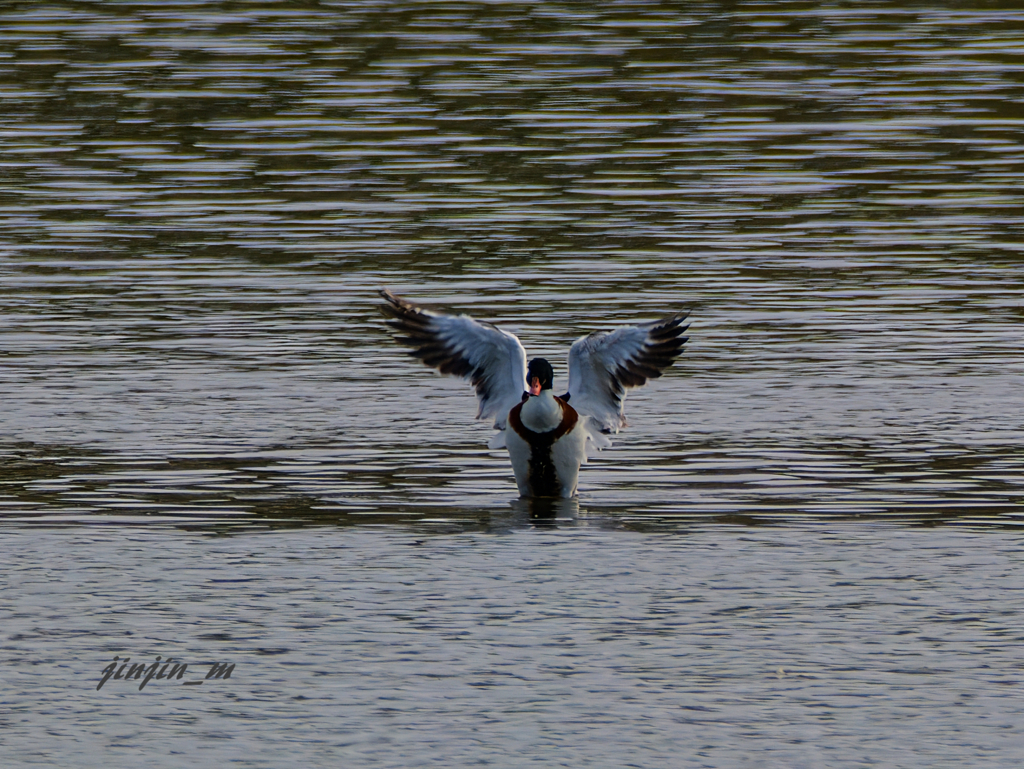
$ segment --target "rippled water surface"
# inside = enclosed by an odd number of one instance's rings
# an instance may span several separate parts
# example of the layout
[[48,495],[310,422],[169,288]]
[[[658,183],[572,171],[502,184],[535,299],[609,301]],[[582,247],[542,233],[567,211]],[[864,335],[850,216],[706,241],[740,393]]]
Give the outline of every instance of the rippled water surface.
[[[805,3],[207,2],[11,2],[0,8],[0,528],[4,540],[3,653],[15,672],[0,683],[0,750],[21,763],[135,765],[152,760],[279,766],[292,749],[310,767],[356,757],[366,766],[506,764],[516,749],[537,765],[746,765],[1013,766],[1019,763],[1019,547],[1024,481],[1024,279],[1024,12],[1011,3],[930,8],[890,3],[835,5]],[[688,352],[664,377],[628,398],[629,429],[581,472],[579,504],[533,507],[518,502],[507,456],[490,450],[468,385],[436,376],[390,342],[377,311],[379,286],[434,306],[496,322],[556,364],[556,387],[564,386],[566,349],[579,334],[691,309]],[[170,689],[92,688],[112,655],[223,655],[239,662],[234,687]]]
[[[652,535],[587,524],[547,531],[523,530],[521,520],[495,515],[493,532],[419,536],[397,527],[314,528],[213,539],[196,534],[102,527],[8,533],[7,565],[17,584],[5,589],[3,750],[22,766],[356,766],[842,767],[1014,767],[1024,760],[1021,555],[1020,541],[993,530],[899,528],[890,522],[750,528],[717,524]],[[103,668],[117,655],[151,663],[158,654],[190,664],[182,681],[109,680],[97,691]],[[203,679],[212,661],[236,664],[230,679]]]

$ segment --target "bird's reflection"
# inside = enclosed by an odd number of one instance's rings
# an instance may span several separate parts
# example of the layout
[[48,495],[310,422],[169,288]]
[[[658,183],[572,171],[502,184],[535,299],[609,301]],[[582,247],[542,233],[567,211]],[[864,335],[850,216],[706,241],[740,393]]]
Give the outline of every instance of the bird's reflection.
[[513,516],[518,524],[527,524],[539,527],[557,527],[560,523],[564,524],[576,521],[580,512],[578,498],[532,497],[513,500],[510,504],[513,509]]

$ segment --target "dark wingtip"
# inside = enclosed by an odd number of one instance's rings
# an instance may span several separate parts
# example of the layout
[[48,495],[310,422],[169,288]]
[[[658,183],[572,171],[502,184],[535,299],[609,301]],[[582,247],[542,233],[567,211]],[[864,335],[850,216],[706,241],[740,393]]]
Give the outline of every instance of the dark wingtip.
[[378,295],[388,303],[379,306],[380,311],[385,317],[392,318],[398,317],[401,306],[401,300],[386,287],[383,287],[378,290]]
[[690,312],[689,310],[685,311],[680,311],[664,317],[658,325],[663,328],[676,328],[689,316]]
[[659,321],[649,325],[649,337],[642,350],[635,356],[617,368],[612,377],[613,392],[624,388],[639,387],[654,379],[659,378],[679,359],[689,338],[681,335],[689,328],[682,323],[689,316],[689,311],[681,311],[664,317]]
[[395,294],[385,287],[378,290],[378,295],[384,299],[386,304],[380,305],[379,309],[385,317],[395,319],[400,323],[416,323],[421,325],[427,322],[435,314]]

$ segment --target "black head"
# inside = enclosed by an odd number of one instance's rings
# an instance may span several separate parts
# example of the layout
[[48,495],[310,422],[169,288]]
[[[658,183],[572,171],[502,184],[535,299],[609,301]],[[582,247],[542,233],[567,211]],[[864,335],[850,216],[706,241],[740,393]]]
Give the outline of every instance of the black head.
[[552,389],[553,385],[553,370],[548,361],[542,358],[536,358],[531,360],[528,367],[527,380],[528,384],[532,386],[534,377],[540,379],[540,390]]

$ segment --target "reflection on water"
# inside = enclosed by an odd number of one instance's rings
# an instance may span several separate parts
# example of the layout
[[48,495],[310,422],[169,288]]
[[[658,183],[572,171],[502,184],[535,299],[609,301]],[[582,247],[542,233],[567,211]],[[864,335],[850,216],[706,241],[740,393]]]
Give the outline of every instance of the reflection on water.
[[691,347],[668,376],[629,399],[632,428],[580,475],[582,508],[633,523],[703,516],[760,520],[825,515],[1015,520],[1021,511],[1020,181],[1022,168],[1019,59],[1024,17],[1017,9],[907,9],[894,4],[841,8],[756,2],[669,9],[645,2],[586,8],[557,4],[237,3],[229,10],[192,2],[17,5],[0,15],[0,168],[0,282],[2,510],[15,519],[241,522],[481,519],[504,507],[515,491],[506,458],[488,450],[467,388],[412,367],[384,335],[375,307],[379,286],[507,325],[537,354],[557,359],[578,334],[694,306]]
[[514,500],[511,504],[514,512],[513,519],[518,525],[532,525],[538,527],[556,527],[567,524],[572,525],[579,519],[580,507],[578,499],[542,498],[521,498]]

